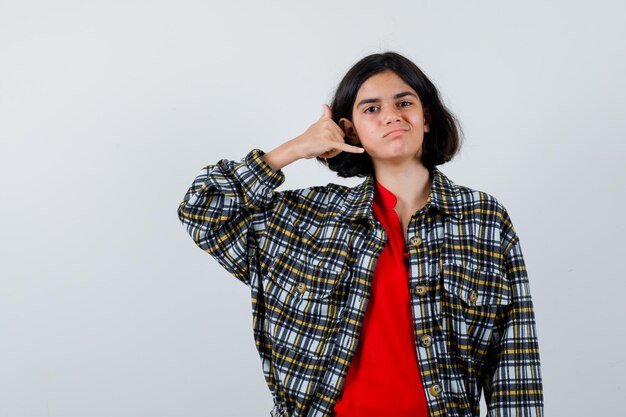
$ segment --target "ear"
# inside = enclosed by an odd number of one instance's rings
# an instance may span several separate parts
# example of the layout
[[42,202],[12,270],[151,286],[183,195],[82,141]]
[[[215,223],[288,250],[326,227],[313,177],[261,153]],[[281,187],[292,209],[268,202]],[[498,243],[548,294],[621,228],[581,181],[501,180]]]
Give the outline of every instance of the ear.
[[424,114],[424,132],[429,132],[430,130],[430,121],[429,123],[430,118],[430,114],[428,113],[428,109],[425,109]]
[[339,121],[339,126],[343,131],[347,138],[350,143],[354,145],[360,144],[360,140],[357,133],[354,125],[351,121],[346,118],[341,118]]

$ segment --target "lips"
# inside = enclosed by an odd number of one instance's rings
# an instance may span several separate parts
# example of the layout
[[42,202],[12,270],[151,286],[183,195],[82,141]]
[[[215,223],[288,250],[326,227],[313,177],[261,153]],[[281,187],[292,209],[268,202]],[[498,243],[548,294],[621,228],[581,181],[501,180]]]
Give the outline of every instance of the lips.
[[407,129],[395,129],[391,131],[386,133],[383,137],[386,137],[390,135],[397,136],[397,134],[399,134],[403,133],[407,131]]

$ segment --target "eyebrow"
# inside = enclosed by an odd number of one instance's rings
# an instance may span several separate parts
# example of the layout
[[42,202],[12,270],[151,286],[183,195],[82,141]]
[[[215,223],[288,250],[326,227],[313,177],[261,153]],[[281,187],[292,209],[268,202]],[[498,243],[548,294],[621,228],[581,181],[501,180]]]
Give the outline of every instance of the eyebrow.
[[[372,103],[377,103],[381,101],[381,99],[379,98],[368,98],[362,100],[357,104],[357,108],[365,104]],[[415,97],[415,98],[419,100],[419,98],[415,94],[411,92],[406,91],[404,92],[398,93],[393,96],[393,99],[397,99],[406,96],[410,95]]]

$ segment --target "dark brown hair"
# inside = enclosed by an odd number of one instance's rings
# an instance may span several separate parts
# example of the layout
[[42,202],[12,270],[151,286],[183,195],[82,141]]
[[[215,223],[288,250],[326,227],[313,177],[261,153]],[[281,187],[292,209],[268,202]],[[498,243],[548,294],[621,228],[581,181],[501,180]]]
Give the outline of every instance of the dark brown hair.
[[[449,161],[460,151],[462,130],[455,116],[444,106],[434,85],[420,69],[417,65],[405,57],[397,53],[389,52],[372,54],[361,59],[348,71],[337,87],[331,106],[333,120],[338,123],[341,118],[346,118],[353,122],[352,112],[358,91],[362,84],[370,77],[386,70],[391,70],[418,93],[430,131],[424,133],[422,163],[430,170],[435,166]],[[315,157],[318,161],[327,166],[341,177],[363,177],[369,174],[374,174],[374,168],[370,157],[366,152],[362,153],[341,152],[334,157],[326,159],[319,157]],[[350,144],[345,136],[344,141]]]

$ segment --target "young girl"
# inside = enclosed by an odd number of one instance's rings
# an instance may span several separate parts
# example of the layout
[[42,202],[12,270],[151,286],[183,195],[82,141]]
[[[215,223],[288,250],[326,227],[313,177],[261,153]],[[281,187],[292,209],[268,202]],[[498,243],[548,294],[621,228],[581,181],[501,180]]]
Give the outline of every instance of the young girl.
[[[413,62],[395,52],[367,55],[351,68],[340,83],[330,107],[325,105],[322,117],[299,136],[266,153],[255,147],[240,162],[224,159],[203,168],[181,201],[177,214],[196,244],[251,289],[254,335],[266,380],[274,400],[273,416],[305,417],[444,416],[479,417],[479,401],[484,391],[489,416],[543,416],[543,395],[536,326],[527,273],[519,240],[505,207],[493,195],[454,183],[436,167],[452,159],[461,147],[456,120],[441,102],[436,87]],[[365,177],[365,181],[354,187],[330,184],[280,192],[273,190],[285,182],[282,168],[299,159],[314,157],[342,177]]]

